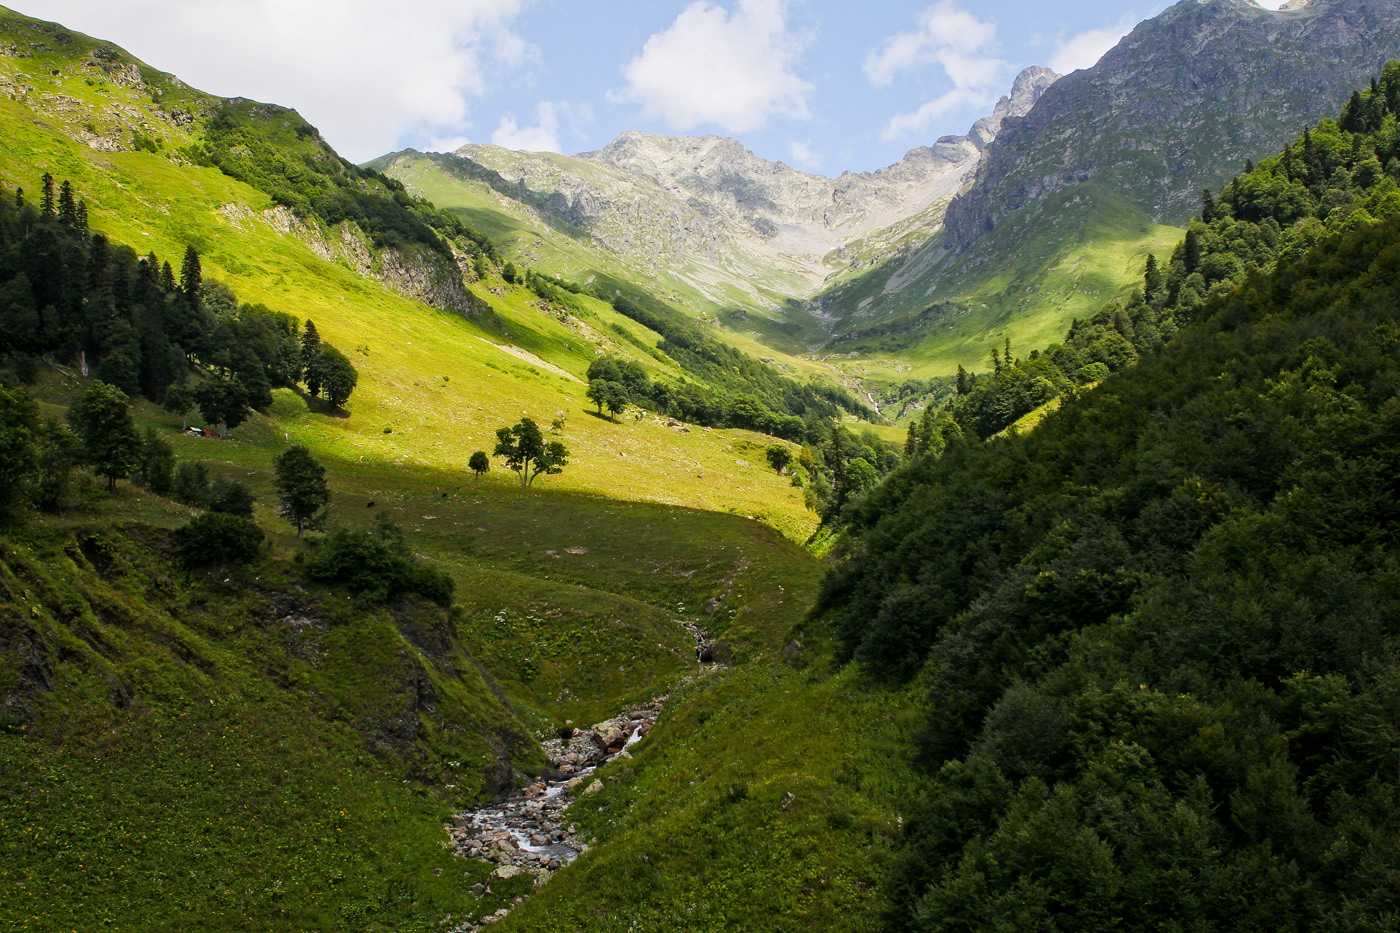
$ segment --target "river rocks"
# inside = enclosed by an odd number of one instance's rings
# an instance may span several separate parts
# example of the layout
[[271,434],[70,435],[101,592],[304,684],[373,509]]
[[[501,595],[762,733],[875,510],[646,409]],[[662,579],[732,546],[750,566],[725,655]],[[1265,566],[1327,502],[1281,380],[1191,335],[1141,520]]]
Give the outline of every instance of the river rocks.
[[[597,794],[605,785],[592,776],[596,766],[620,755],[631,756],[625,747],[645,735],[657,719],[664,696],[583,730],[567,729],[568,739],[561,736],[542,742],[552,769],[536,780],[523,780],[524,788],[480,809],[458,813],[445,827],[459,855],[496,865],[490,879],[508,880],[529,873],[537,888],[589,848],[576,838],[575,826],[561,824],[574,795]],[[503,911],[477,921],[484,926],[505,915]],[[490,889],[480,884],[471,890],[481,895]],[[476,928],[464,924],[459,930],[468,931]]]
[[593,726],[591,731],[594,738],[603,748],[610,752],[619,751],[626,743],[628,735],[615,721],[607,721]]

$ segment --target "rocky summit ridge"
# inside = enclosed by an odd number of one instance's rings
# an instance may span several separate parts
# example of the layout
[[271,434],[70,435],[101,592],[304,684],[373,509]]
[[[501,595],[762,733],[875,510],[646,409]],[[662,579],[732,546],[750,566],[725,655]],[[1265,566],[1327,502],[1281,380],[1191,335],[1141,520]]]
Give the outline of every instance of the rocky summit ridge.
[[1152,19],[1142,22],[1095,65],[1058,80],[1029,113],[1001,130],[978,165],[973,186],[950,206],[946,220],[950,240],[963,249],[997,226],[1000,219],[1063,189],[1098,181],[1107,182],[1160,223],[1181,224],[1198,208],[1201,187],[1221,185],[1241,169],[1245,161],[1271,152],[1311,123],[1334,113],[1351,92],[1377,73],[1385,59],[1400,55],[1400,0],[1294,0],[1275,12],[1250,0],[1183,0]]
[[[573,156],[512,151],[489,145],[469,144],[451,154],[470,170],[492,174],[498,188],[590,235],[599,245],[640,269],[665,268],[718,295],[723,285],[742,280],[789,295],[810,294],[845,267],[842,251],[855,241],[878,239],[882,232],[923,238],[936,230],[949,199],[970,180],[984,152],[1008,118],[1024,116],[1058,76],[1047,68],[1023,70],[1006,96],[964,136],[949,136],[909,151],[899,162],[874,172],[846,172],[834,178],[799,170],[758,156],[733,139],[717,136],[665,136],[626,131],[602,149]],[[913,218],[920,220],[909,229],[900,228]]]

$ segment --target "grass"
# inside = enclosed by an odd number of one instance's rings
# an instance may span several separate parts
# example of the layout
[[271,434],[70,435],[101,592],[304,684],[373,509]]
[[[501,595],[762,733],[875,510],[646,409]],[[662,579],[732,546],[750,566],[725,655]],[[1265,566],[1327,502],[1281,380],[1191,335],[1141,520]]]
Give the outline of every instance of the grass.
[[[831,364],[856,377],[893,382],[952,374],[960,364],[972,371],[986,370],[989,351],[1009,338],[1015,351],[1022,354],[1060,341],[1073,318],[1088,318],[1138,283],[1148,253],[1166,258],[1182,234],[1177,228],[1153,224],[1118,193],[1084,186],[1054,195],[1000,221],[997,236],[974,248],[978,252],[953,260],[935,239],[916,253],[921,259],[941,255],[891,294],[884,294],[892,276],[909,274],[909,267],[891,263],[839,288],[832,296],[845,316],[846,335],[827,347],[855,357],[847,361],[831,358]],[[999,254],[1009,242],[1017,245],[1013,256]]]
[[[0,61],[0,74],[31,88],[23,100],[0,100],[0,181],[33,190],[43,169],[74,182],[97,228],[116,241],[175,260],[189,242],[202,249],[206,274],[228,282],[242,298],[315,319],[324,337],[347,351],[362,374],[348,417],[331,417],[285,389],[230,442],[182,437],[175,417],[140,402],[136,420],[169,438],[178,455],[249,483],[268,542],[264,559],[244,572],[175,572],[165,535],[192,511],[124,484],[113,497],[90,488],[84,504],[61,518],[36,518],[0,538],[0,693],[10,704],[0,734],[0,926],[9,929],[439,930],[506,905],[524,887],[499,884],[483,899],[468,890],[489,868],[450,855],[441,826],[452,811],[542,767],[536,740],[568,720],[584,724],[685,684],[630,769],[615,768],[587,826],[601,844],[509,923],[528,929],[533,917],[567,916],[596,928],[597,883],[660,925],[705,883],[734,893],[701,924],[800,929],[817,920],[845,929],[871,925],[904,778],[894,756],[909,698],[865,690],[850,673],[828,674],[819,642],[802,647],[802,671],[778,661],[800,633],[822,566],[798,545],[816,526],[796,491],[764,465],[768,437],[741,431],[679,430],[653,418],[615,423],[587,414],[577,378],[600,349],[628,354],[663,376],[669,364],[648,352],[658,337],[594,301],[575,316],[533,306],[527,294],[494,280],[478,287],[495,320],[468,321],[401,297],[277,229],[259,192],[172,155],[199,131],[163,120],[146,92],[90,78],[74,55],[96,44],[81,38],[66,51]],[[327,466],[334,523],[363,528],[384,512],[404,528],[413,547],[457,582],[453,611],[424,605],[368,606],[302,580],[294,560],[305,546],[273,509],[271,460],[290,443],[306,443]],[[544,423],[562,412],[571,465],[527,490],[496,470],[478,481],[463,471],[467,457],[526,412]],[[736,667],[701,678],[681,619],[698,622],[732,646]],[[649,894],[633,867],[646,839],[662,839],[667,865],[692,872]],[[100,152],[75,140],[85,122],[113,139],[136,129],[163,142],[162,152]],[[82,382],[49,370],[34,389],[46,414],[60,415]],[[784,900],[761,899],[783,877]],[[752,834],[776,829],[773,841],[755,847]],[[169,85],[169,101],[198,97]]]
[[[817,524],[796,494],[752,453],[767,442],[760,434],[699,429],[683,434],[654,419],[618,424],[588,416],[583,384],[499,348],[516,347],[579,379],[600,351],[636,357],[658,375],[676,377],[675,367],[642,350],[660,339],[600,302],[587,300],[585,315],[562,315],[533,306],[531,294],[498,281],[476,289],[494,308],[496,322],[473,322],[402,297],[342,264],[324,260],[306,243],[281,231],[262,214],[273,206],[266,196],[215,171],[175,160],[169,154],[197,138],[197,131],[162,122],[147,93],[110,84],[87,85],[84,69],[70,62],[38,57],[0,60],[0,73],[36,88],[25,101],[0,99],[0,131],[6,138],[6,156],[0,160],[0,183],[33,191],[43,168],[72,183],[87,202],[93,226],[117,242],[176,261],[189,243],[201,250],[205,274],[230,284],[242,299],[315,320],[324,338],[345,350],[360,371],[360,385],[345,419],[313,413],[295,396],[281,396],[264,431],[344,459],[419,464],[446,471],[463,470],[472,450],[492,448],[495,429],[529,414],[542,423],[564,414],[573,462],[563,475],[540,481],[574,492],[756,515],[801,541]],[[163,152],[97,152],[72,138],[85,123],[127,112],[150,115],[121,118],[166,140]]]

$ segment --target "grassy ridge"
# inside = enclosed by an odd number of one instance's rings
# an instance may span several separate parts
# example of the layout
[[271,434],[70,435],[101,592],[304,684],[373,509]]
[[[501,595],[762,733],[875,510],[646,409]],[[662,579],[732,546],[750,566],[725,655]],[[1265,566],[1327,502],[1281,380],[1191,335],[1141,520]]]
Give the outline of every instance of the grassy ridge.
[[[0,161],[0,183],[35,188],[39,166],[70,180],[87,201],[93,227],[121,243],[168,258],[180,256],[188,243],[201,250],[206,274],[225,281],[245,300],[313,319],[329,341],[346,349],[362,375],[351,417],[330,422],[308,412],[295,396],[281,400],[275,412],[285,438],[348,458],[421,463],[442,469],[462,469],[472,449],[489,448],[496,427],[529,413],[546,422],[559,411],[569,416],[572,465],[554,484],[575,491],[757,514],[799,539],[809,534],[815,522],[777,476],[743,453],[761,441],[746,432],[699,431],[685,435],[654,422],[622,426],[588,416],[582,383],[556,373],[560,369],[579,379],[600,349],[633,356],[658,373],[675,372],[636,345],[653,346],[659,338],[595,300],[581,299],[589,313],[568,315],[540,308],[533,294],[496,280],[477,290],[499,316],[499,328],[471,322],[399,297],[339,262],[328,262],[261,212],[273,208],[270,198],[213,170],[167,157],[189,130],[145,120],[171,136],[164,152],[99,152],[72,138],[89,116],[153,106],[143,92],[113,85],[88,86],[79,74],[51,76],[39,59],[0,59],[0,71],[36,88],[26,102],[0,99],[0,129],[7,141],[7,157]],[[34,107],[71,117],[71,124],[36,117]],[[524,349],[525,358],[500,347]]]

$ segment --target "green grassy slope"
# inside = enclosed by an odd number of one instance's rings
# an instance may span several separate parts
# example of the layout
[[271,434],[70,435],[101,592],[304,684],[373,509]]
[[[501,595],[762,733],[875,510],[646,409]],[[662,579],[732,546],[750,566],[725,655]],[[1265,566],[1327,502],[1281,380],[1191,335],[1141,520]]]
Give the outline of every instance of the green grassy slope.
[[[37,519],[0,537],[0,697],[24,696],[0,726],[0,923],[14,929],[247,929],[439,930],[499,908],[524,889],[498,883],[485,899],[469,894],[488,866],[451,857],[440,826],[452,809],[512,781],[509,765],[532,773],[542,764],[534,739],[671,690],[696,668],[692,645],[677,619],[695,620],[732,645],[737,667],[688,687],[665,713],[677,723],[645,746],[658,763],[611,786],[645,800],[627,838],[647,838],[652,827],[698,825],[676,790],[695,763],[753,743],[725,773],[756,788],[780,782],[821,791],[795,808],[784,838],[799,850],[825,853],[800,874],[821,889],[819,915],[867,924],[878,895],[864,873],[823,889],[820,880],[839,859],[882,865],[897,795],[887,786],[862,790],[856,819],[849,817],[841,762],[873,760],[892,740],[889,703],[775,662],[810,603],[819,565],[796,545],[815,525],[796,491],[762,461],[770,438],[744,431],[681,430],[653,418],[614,424],[587,412],[578,380],[600,349],[632,356],[657,376],[678,374],[650,351],[658,336],[590,298],[568,315],[493,277],[472,287],[495,317],[473,322],[401,297],[288,231],[266,194],[178,155],[199,140],[199,122],[173,122],[164,108],[199,97],[146,68],[135,88],[81,62],[99,43],[76,36],[25,58],[0,57],[1,184],[34,190],[42,170],[72,181],[98,229],[119,243],[175,260],[189,243],[201,249],[206,274],[232,285],[241,299],[309,318],[356,362],[361,378],[347,417],[330,417],[287,389],[225,442],[178,436],[179,419],[140,402],[136,418],[169,438],[178,456],[247,482],[258,497],[256,519],[270,537],[265,558],[246,573],[181,574],[170,569],[166,534],[192,513],[125,485],[58,519]],[[363,527],[385,512],[405,529],[413,547],[458,583],[453,613],[416,605],[367,609],[303,581],[292,560],[302,546],[272,509],[271,460],[291,443],[306,443],[327,466],[336,524]],[[477,481],[462,471],[468,455],[525,412],[545,423],[562,412],[571,465],[527,491],[497,471]],[[739,807],[724,818],[734,842],[712,850],[693,870],[716,887],[773,872],[767,854],[737,842],[750,811]],[[625,886],[632,844],[600,823],[587,877],[645,901],[647,890]],[[82,381],[47,369],[34,389],[46,414],[60,416]],[[687,737],[718,690],[743,709],[694,746]],[[761,911],[768,925],[801,930],[812,913]],[[92,536],[118,555],[108,567],[78,545]],[[675,916],[676,892],[656,896],[655,917]],[[135,131],[163,143],[156,153],[130,148]],[[566,887],[548,909],[576,912]]]
[[998,255],[996,242],[979,243],[969,256],[952,257],[937,238],[908,255],[872,270],[820,296],[828,311],[843,316],[842,331],[824,350],[854,355],[856,360],[840,364],[844,370],[876,379],[895,380],[952,374],[960,364],[969,369],[985,369],[988,353],[1008,338],[1019,351],[1042,348],[1058,339],[1074,318],[1086,319],[1138,283],[1148,253],[1164,258],[1183,234],[1179,228],[1152,224],[1143,211],[1108,188],[1081,189],[1048,198],[1048,203],[1004,219],[996,235],[1021,244],[1012,257]]
[[[747,432],[695,430],[687,435],[654,422],[618,425],[588,415],[581,376],[602,349],[633,356],[657,373],[676,374],[635,344],[653,346],[659,338],[596,301],[584,300],[593,313],[583,317],[540,308],[531,293],[494,279],[473,287],[497,314],[499,326],[469,321],[403,298],[341,263],[325,261],[307,242],[285,232],[268,196],[214,170],[182,161],[174,152],[199,138],[198,123],[172,125],[147,91],[94,79],[75,52],[83,43],[75,41],[50,57],[0,58],[0,77],[25,90],[17,98],[0,99],[0,132],[6,140],[0,183],[35,190],[42,170],[71,181],[88,204],[92,225],[117,242],[177,260],[188,243],[200,248],[206,274],[232,285],[241,299],[313,319],[329,341],[346,349],[362,374],[350,417],[332,421],[308,414],[293,396],[277,407],[284,438],[345,457],[420,463],[442,469],[463,469],[472,450],[491,447],[495,428],[530,413],[543,424],[560,412],[568,416],[572,466],[551,484],[577,491],[760,515],[796,538],[804,538],[815,524],[796,495],[746,451],[761,441]],[[101,152],[79,141],[88,122],[116,138],[137,128],[165,139],[162,152]]]

